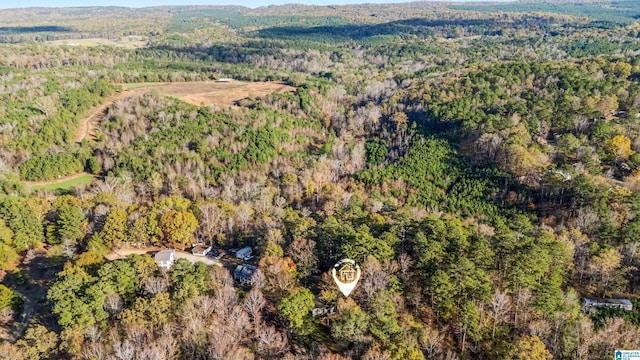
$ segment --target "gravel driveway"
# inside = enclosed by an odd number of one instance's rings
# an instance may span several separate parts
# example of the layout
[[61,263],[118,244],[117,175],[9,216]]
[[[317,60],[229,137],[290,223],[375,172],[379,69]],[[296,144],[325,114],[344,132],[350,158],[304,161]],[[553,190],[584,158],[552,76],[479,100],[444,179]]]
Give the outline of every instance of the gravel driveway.
[[[176,249],[174,255],[176,260],[183,258],[188,260],[193,263],[198,262],[202,262],[207,265],[211,265],[224,266],[221,262],[217,260],[207,256],[196,256],[188,252],[181,251]],[[110,253],[105,257],[109,260],[123,259],[132,254],[143,254],[160,251],[160,248],[152,247],[151,248],[139,249],[121,249]]]

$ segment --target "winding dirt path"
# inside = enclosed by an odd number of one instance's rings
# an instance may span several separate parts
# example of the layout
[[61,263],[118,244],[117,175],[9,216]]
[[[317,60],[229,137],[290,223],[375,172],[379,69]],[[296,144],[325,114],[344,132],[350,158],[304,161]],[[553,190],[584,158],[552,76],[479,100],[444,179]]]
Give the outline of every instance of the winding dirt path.
[[123,98],[128,97],[140,92],[146,91],[149,88],[142,88],[139,90],[125,90],[114,94],[104,100],[102,104],[96,106],[89,110],[82,119],[78,127],[74,136],[74,142],[79,143],[86,139],[95,135],[95,131],[97,127],[100,115],[104,115],[108,108],[116,101]]

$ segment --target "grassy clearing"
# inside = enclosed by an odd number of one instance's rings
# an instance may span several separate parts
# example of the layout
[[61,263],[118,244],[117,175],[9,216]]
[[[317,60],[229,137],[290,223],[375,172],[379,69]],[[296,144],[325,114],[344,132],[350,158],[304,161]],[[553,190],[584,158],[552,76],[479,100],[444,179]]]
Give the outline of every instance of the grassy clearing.
[[111,46],[129,49],[135,49],[144,47],[148,41],[143,37],[124,37],[119,40],[113,41],[115,40],[100,38],[80,39],[56,40],[47,42],[48,44],[58,46],[84,46],[88,47],[103,46]]
[[89,184],[93,178],[93,175],[89,174],[83,174],[67,179],[63,179],[58,182],[52,182],[44,184],[32,185],[30,187],[31,190],[56,191],[68,191],[79,185]]
[[145,83],[127,83],[123,84],[124,89],[127,90],[133,90],[137,89],[154,87],[167,85],[171,83],[163,82],[147,82]]

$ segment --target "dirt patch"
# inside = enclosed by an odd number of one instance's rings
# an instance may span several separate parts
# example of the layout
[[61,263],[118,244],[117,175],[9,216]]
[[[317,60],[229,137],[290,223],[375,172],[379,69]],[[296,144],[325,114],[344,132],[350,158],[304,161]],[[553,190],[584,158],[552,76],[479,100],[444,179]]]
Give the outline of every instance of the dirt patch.
[[140,248],[124,248],[116,250],[113,250],[104,257],[110,261],[121,259],[123,259],[132,254],[143,255],[147,253],[154,252],[161,250],[159,247],[151,246],[150,247]]
[[296,89],[281,82],[242,82],[236,81],[228,83],[222,83],[211,81],[204,82],[193,82],[171,83],[159,86],[153,86],[153,89],[159,91],[164,95],[176,97],[183,101],[196,105],[233,105],[235,102],[245,98],[252,98],[263,97],[270,94],[279,93],[290,92]]
[[135,49],[144,47],[148,42],[146,37],[140,36],[127,36],[119,39],[120,40],[115,40],[103,38],[76,39],[68,40],[55,40],[46,42],[47,44],[55,46],[70,46],[74,47],[77,46],[86,47],[109,46],[128,49]]

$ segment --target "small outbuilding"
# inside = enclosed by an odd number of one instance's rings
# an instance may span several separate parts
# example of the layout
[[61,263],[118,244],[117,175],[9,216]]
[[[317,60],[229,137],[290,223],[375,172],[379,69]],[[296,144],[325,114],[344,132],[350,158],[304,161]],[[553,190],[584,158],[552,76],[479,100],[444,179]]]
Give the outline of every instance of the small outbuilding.
[[192,250],[192,254],[196,256],[206,256],[210,251],[211,253],[212,248],[211,246],[203,245],[204,244],[201,244],[194,246]]
[[166,250],[162,250],[155,254],[155,259],[158,264],[159,267],[169,269],[173,264],[175,260],[175,250],[173,249],[168,249]]

